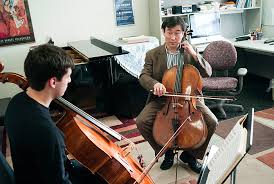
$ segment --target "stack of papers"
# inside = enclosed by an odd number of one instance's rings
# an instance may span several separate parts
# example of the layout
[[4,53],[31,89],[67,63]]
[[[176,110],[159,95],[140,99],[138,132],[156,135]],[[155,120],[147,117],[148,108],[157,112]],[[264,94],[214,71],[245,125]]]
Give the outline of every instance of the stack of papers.
[[148,36],[140,35],[141,36],[137,36],[127,37],[121,38],[122,41],[126,43],[132,44],[133,43],[138,43],[147,42],[149,41],[149,37]]

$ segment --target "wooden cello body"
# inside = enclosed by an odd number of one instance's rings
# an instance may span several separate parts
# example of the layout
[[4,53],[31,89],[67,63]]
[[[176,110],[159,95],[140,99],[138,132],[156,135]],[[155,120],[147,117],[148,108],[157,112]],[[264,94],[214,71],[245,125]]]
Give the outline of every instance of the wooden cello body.
[[[53,105],[62,110],[62,112],[57,121],[57,127],[61,129],[65,136],[65,141],[67,150],[74,158],[91,171],[94,175],[98,176],[98,178],[102,183],[117,184],[130,184],[134,183],[151,184],[155,182],[147,175],[140,178],[143,170],[135,160],[121,148],[109,139],[97,125],[101,123],[100,122],[72,104],[62,98],[59,98],[53,101]],[[27,80],[21,75],[14,73],[2,73],[3,68],[3,64],[0,63],[0,82],[4,83],[8,82],[16,84],[23,90],[27,90],[28,86]]]
[[[196,104],[197,99],[185,97],[186,98],[167,97],[166,103],[162,109],[157,113],[153,128],[153,135],[156,142],[160,145],[164,146],[180,125],[184,124],[180,132],[174,141],[167,146],[170,148],[177,148],[186,150],[191,149],[195,149],[202,145],[205,141],[208,133],[206,124],[205,124],[202,113],[201,111],[197,109]],[[180,81],[181,91],[180,93],[183,94],[193,96],[201,94],[202,86],[201,77],[198,70],[192,65],[185,64],[182,69],[182,76]],[[165,72],[164,76],[162,80],[162,84],[166,87],[167,92],[173,94],[177,94],[174,91],[175,83],[178,82],[178,77],[176,77],[179,69],[175,66]]]

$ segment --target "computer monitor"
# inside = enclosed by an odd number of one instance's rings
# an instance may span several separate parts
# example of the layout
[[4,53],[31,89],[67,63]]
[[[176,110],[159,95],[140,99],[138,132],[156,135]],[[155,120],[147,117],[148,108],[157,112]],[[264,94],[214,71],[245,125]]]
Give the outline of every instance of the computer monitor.
[[193,32],[191,38],[195,38],[206,37],[216,35],[221,35],[220,17],[220,13],[218,12],[211,12],[209,13],[202,13],[190,14],[189,16],[189,20],[190,28]]

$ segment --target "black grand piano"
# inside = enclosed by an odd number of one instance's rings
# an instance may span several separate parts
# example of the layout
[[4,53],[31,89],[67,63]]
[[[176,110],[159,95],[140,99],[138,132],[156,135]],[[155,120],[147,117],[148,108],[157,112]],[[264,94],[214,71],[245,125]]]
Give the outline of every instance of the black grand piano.
[[123,47],[92,37],[88,40],[84,40],[72,42],[68,42],[68,46],[62,48],[73,58],[76,67],[71,76],[72,80],[64,97],[69,101],[91,114],[100,116],[100,114],[112,114],[130,117],[136,117],[143,107],[146,99],[147,93],[139,84],[137,79],[129,74],[116,63],[115,56],[125,54],[129,53],[121,48]]

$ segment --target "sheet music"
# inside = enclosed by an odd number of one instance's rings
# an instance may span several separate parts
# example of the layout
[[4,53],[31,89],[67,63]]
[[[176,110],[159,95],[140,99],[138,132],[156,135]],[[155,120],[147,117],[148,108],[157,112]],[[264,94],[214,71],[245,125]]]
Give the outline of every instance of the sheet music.
[[245,154],[246,152],[247,130],[240,123],[247,117],[244,117],[239,120],[233,128],[221,146],[218,150],[210,160],[208,164],[208,167],[210,171],[207,178],[207,184],[217,184],[222,183],[224,179],[225,179],[235,166]]
[[210,161],[214,156],[219,149],[220,148],[215,145],[212,145],[209,153],[207,159],[207,165],[208,165]]
[[202,169],[199,176],[197,184],[202,184],[206,183],[206,182],[208,175],[209,172],[208,165],[210,161],[214,156],[216,152],[217,152],[219,148],[215,145],[212,145],[209,152],[207,152],[206,157],[205,155],[203,166],[202,164]]

